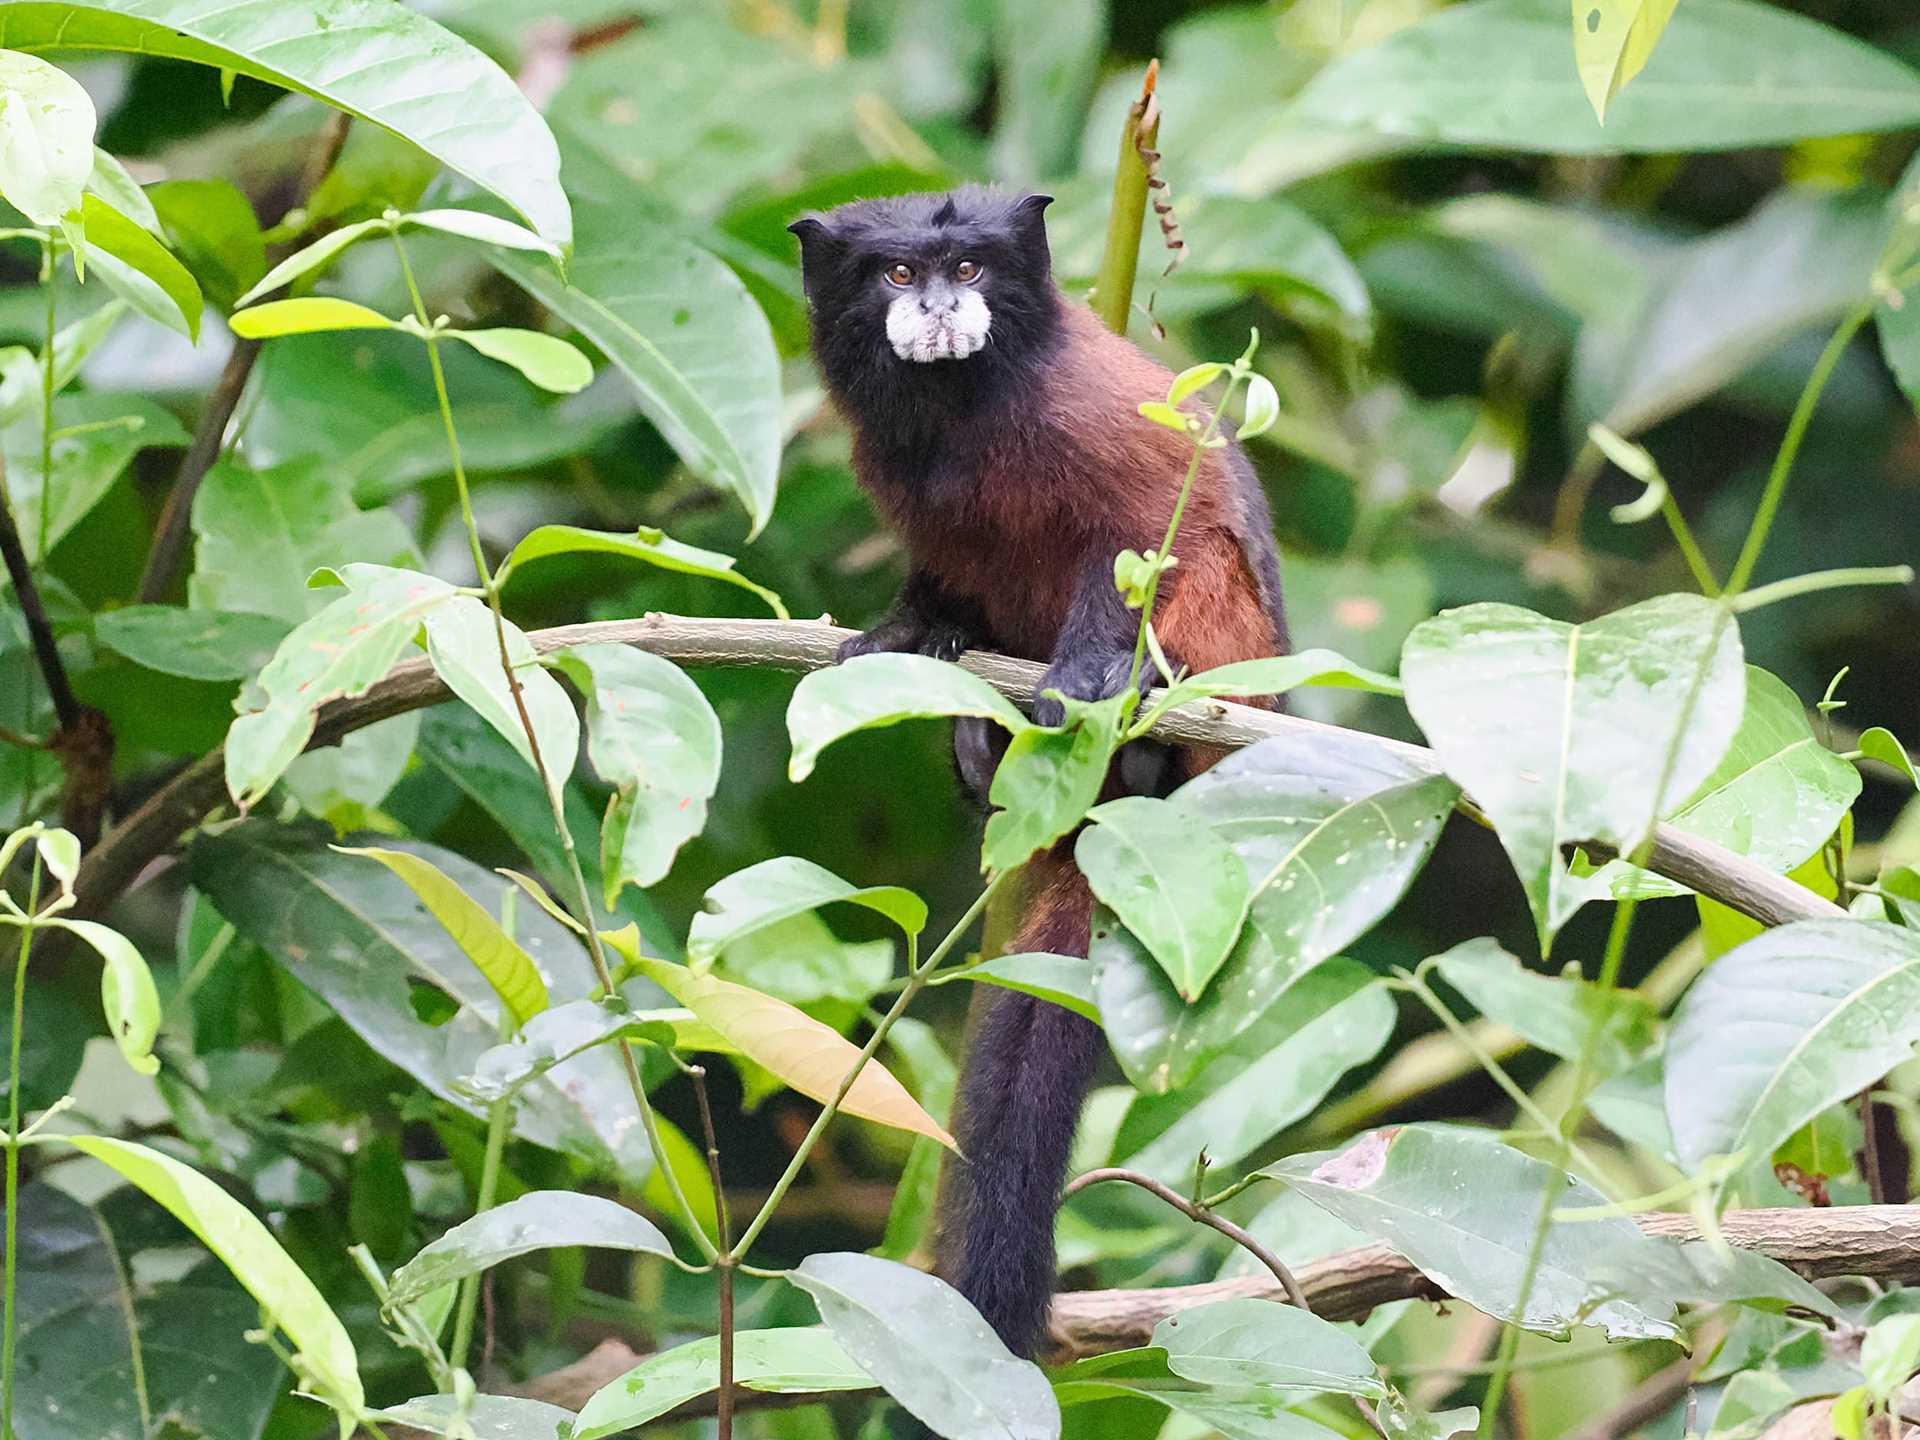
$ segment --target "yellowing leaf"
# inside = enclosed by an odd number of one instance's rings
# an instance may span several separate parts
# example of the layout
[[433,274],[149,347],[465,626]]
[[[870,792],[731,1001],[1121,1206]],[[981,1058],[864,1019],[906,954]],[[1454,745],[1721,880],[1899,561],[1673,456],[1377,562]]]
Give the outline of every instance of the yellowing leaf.
[[355,329],[395,329],[395,322],[366,306],[334,297],[313,296],[302,298],[267,302],[236,312],[228,322],[235,335],[251,339],[264,339],[296,334]]
[[1608,104],[1645,67],[1677,7],[1678,0],[1572,0],[1575,56],[1582,82],[1597,117],[1604,123]]
[[368,857],[382,862],[409,886],[479,969],[521,1025],[549,1007],[547,984],[528,953],[508,935],[490,914],[450,878],[427,860],[405,851],[372,847],[361,848],[332,846],[338,853]]
[[[860,1059],[860,1050],[832,1029],[785,1002],[710,975],[698,975],[683,966],[642,957],[637,966],[741,1052],[794,1089],[824,1104],[831,1101]],[[877,1060],[867,1060],[839,1107],[846,1113],[929,1137],[957,1151],[954,1140]]]

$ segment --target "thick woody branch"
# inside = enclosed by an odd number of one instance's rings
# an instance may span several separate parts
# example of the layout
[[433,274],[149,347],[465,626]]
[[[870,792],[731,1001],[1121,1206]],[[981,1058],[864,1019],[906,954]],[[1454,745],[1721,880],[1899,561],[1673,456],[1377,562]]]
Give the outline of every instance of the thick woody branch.
[[[535,632],[529,637],[540,654],[592,642],[629,644],[688,666],[755,667],[804,672],[828,667],[850,632],[823,622],[692,618],[653,614],[630,620],[578,624]],[[122,823],[83,863],[77,883],[81,914],[97,914],[135,882],[143,871],[225,801],[222,754],[216,750],[179,774]],[[1839,907],[1709,841],[1661,825],[1656,831],[1649,868],[1767,924],[1844,916]],[[1348,733],[1313,721],[1213,699],[1181,707],[1163,716],[1153,734],[1166,740],[1232,749],[1280,735]],[[450,699],[450,693],[423,658],[401,664],[362,697],[325,706],[308,748],[331,745],[368,724]],[[1031,706],[1043,666],[995,654],[969,651],[959,662],[1025,709]],[[1404,742],[1374,736],[1374,743],[1417,764],[1434,768],[1433,752]]]

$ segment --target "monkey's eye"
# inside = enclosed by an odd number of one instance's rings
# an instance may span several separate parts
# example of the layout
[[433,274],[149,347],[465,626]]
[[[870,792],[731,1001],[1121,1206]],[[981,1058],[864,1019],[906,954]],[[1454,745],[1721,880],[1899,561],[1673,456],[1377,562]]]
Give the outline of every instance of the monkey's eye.
[[978,279],[981,274],[981,267],[974,261],[970,259],[962,259],[955,268],[955,278],[963,283],[970,283]]
[[911,266],[903,262],[896,262],[886,270],[885,277],[889,283],[897,287],[905,287],[911,284],[914,278],[914,271]]

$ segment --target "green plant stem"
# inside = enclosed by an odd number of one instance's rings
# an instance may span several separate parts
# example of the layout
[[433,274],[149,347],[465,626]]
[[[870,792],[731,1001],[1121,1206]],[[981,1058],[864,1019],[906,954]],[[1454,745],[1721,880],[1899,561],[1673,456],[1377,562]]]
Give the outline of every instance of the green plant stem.
[[[437,400],[447,440],[460,509],[476,571],[494,619],[503,670],[569,869],[576,903],[598,982],[607,996],[616,993],[612,973],[594,917],[597,912],[576,848],[560,794],[551,779],[511,656],[497,581],[486,560],[463,463],[450,397],[431,320],[404,245],[396,229],[392,235],[416,317],[423,330]],[[660,1172],[685,1227],[707,1260],[718,1259],[719,1252],[701,1225],[668,1156],[630,1041],[621,1039],[618,1048],[656,1168]]]
[[46,563],[51,533],[51,500],[53,489],[53,409],[56,384],[55,346],[57,335],[57,292],[54,282],[57,276],[55,240],[49,234],[44,241],[41,280],[46,296],[45,333],[42,362],[41,490],[38,523],[38,553],[41,565]]
[[1746,591],[1733,600],[1735,612],[1743,614],[1777,602],[1813,593],[1849,587],[1911,585],[1916,575],[1912,566],[1899,565],[1883,567],[1850,567],[1810,573],[1781,580]]
[[1110,331],[1124,336],[1128,327],[1150,187],[1150,172],[1142,149],[1151,149],[1157,141],[1160,118],[1154,91],[1157,78],[1157,63],[1148,69],[1141,96],[1132,103],[1123,125],[1106,241],[1090,305]]
[[1738,597],[1746,588],[1758,564],[1784,496],[1797,457],[1821,397],[1848,346],[1873,314],[1874,301],[1870,298],[1845,314],[1815,365],[1798,400],[1768,478],[1750,530],[1724,592],[1730,597]]
[[[486,1145],[475,1213],[483,1214],[494,1208],[505,1142],[510,1126],[514,1097],[507,1096],[490,1105]],[[451,1367],[457,1369],[465,1368],[484,1276],[472,1274],[462,1282],[448,1359]]]
[[1699,545],[1678,503],[1669,490],[1662,502],[1661,512],[1688,566],[1703,594],[1709,598],[1717,598],[1721,592],[1710,565]]
[[24,1031],[24,994],[35,926],[32,919],[38,907],[42,870],[41,858],[36,847],[29,884],[25,923],[21,927],[12,1001],[5,1184],[5,1220],[4,1297],[0,1307],[0,1440],[13,1440],[14,1380],[16,1349],[17,1234],[19,1170],[21,1057]]
[[731,1249],[731,1257],[736,1261],[743,1259],[806,1164],[808,1156],[869,1060],[876,1054],[890,1032],[946,956],[985,911],[997,890],[1014,871],[1003,871],[994,875],[971,905],[923,962],[910,958],[910,973],[906,984],[878,1024],[829,1103],[821,1111],[752,1222]]

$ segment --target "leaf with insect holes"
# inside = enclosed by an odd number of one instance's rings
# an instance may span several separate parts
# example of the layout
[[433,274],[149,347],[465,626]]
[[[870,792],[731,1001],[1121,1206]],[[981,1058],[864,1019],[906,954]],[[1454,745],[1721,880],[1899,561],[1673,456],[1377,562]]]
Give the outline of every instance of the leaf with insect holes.
[[1030,724],[1014,704],[983,680],[955,665],[915,654],[871,654],[805,675],[796,687],[786,715],[792,749],[788,777],[797,783],[809,777],[825,747],[855,732],[919,718],[966,716],[992,720],[1016,736]]
[[588,755],[599,778],[616,788],[601,833],[606,904],[611,910],[627,883],[648,887],[665,878],[680,848],[704,829],[708,802],[718,785],[722,751],[721,725],[702,691],[682,669],[661,657],[621,645],[591,645],[559,651],[552,659],[587,698]]
[[265,302],[236,312],[229,318],[229,325],[235,334],[245,339],[264,339],[329,331],[369,329],[391,330],[399,328],[398,323],[376,311],[355,302],[331,297],[313,296],[304,298]]
[[545,1010],[550,1003],[546,983],[531,957],[483,907],[429,861],[411,852],[373,847],[358,848],[335,845],[335,852],[378,860],[404,881],[486,978],[520,1026]]
[[517,544],[497,573],[497,581],[502,586],[528,562],[560,554],[579,553],[609,554],[636,560],[670,571],[717,580],[743,588],[760,597],[781,620],[789,617],[778,595],[735,572],[734,557],[678,542],[657,529],[644,528],[632,533],[601,532],[568,525],[546,525],[532,531]]
[[553,393],[573,394],[586,387],[593,380],[592,362],[576,347],[563,339],[537,331],[510,327],[497,327],[477,330],[448,329],[441,332],[444,338],[458,341],[495,360],[513,367],[535,386]]
[[[0,49],[0,195],[38,225],[52,225],[81,204],[84,188],[94,169],[95,108],[86,90],[70,75],[40,57]],[[0,43],[7,43],[4,27],[0,27]]]
[[1597,118],[1604,124],[1609,104],[1641,71],[1651,57],[1675,11],[1679,0],[1574,0],[1573,19],[1575,57],[1581,80]]
[[703,976],[683,966],[640,956],[637,967],[746,1056],[801,1093],[824,1104],[830,1102],[857,1065],[861,1067],[839,1108],[847,1114],[929,1137],[951,1149],[957,1149],[953,1138],[926,1113],[892,1074],[875,1059],[860,1065],[861,1051],[834,1030],[787,1003],[709,974]]
[[317,1288],[280,1245],[263,1222],[210,1179],[169,1156],[139,1144],[103,1136],[81,1135],[60,1138],[108,1165],[166,1209],[218,1257],[261,1306],[265,1323],[284,1331],[293,1342],[299,1364],[312,1378],[313,1388],[344,1417],[359,1415],[365,1400],[352,1339]]
[[291,632],[239,702],[245,707],[230,729],[223,754],[228,792],[244,808],[263,797],[303,748],[313,731],[318,708],[329,699],[359,695],[383,677],[413,638],[423,619],[455,598],[454,588],[431,576],[376,566],[353,566],[360,582]]

